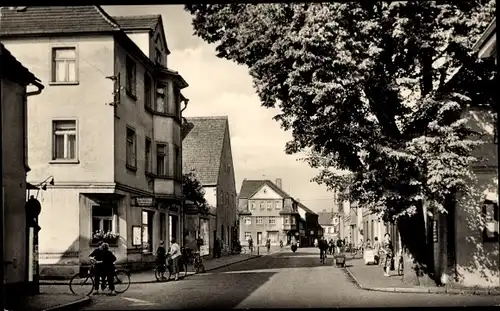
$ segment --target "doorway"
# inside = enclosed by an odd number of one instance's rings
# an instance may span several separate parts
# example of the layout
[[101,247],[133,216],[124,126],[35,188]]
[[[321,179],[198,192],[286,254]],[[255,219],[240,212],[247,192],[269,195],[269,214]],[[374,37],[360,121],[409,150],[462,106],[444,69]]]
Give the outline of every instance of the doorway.
[[262,232],[257,232],[257,245],[261,245],[262,243]]

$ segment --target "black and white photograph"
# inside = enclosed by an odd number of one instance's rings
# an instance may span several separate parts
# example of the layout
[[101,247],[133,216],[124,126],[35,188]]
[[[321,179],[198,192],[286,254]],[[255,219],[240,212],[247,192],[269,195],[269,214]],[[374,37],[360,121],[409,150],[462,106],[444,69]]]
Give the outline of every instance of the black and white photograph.
[[496,0],[433,1],[387,1],[365,0],[322,2],[230,2],[215,4],[46,5],[0,6],[0,170],[2,174],[0,226],[1,298],[3,311],[226,309],[272,309],[430,307],[500,307],[500,261],[498,169]]

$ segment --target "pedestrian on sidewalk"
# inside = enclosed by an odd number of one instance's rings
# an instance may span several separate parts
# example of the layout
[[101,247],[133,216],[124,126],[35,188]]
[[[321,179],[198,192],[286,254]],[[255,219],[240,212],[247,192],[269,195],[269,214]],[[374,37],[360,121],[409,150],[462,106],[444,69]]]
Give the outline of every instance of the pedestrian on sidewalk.
[[160,245],[157,249],[156,254],[156,264],[158,267],[158,271],[160,272],[161,278],[161,279],[165,279],[164,274],[166,270],[166,250],[164,246],[164,241],[160,241]]
[[116,295],[114,283],[115,272],[115,268],[114,263],[117,259],[113,253],[109,250],[109,244],[107,243],[103,243],[102,246],[102,267],[107,280],[107,284],[109,291],[108,295]]
[[269,239],[267,239],[266,243],[267,253],[269,254],[270,252],[271,240]]
[[375,260],[375,262],[378,266],[380,259],[381,245],[379,241],[378,242],[378,237],[375,237],[374,240],[373,248],[374,252]]
[[390,277],[390,270],[393,254],[393,248],[392,243],[390,239],[390,235],[391,234],[387,233],[384,236],[384,240],[382,244],[381,253],[381,264],[383,268],[384,272],[384,276],[388,277],[389,275]]
[[330,255],[333,255],[334,253],[334,243],[333,239],[330,239],[329,244],[329,251]]
[[179,277],[179,273],[180,269],[179,268],[179,264],[180,256],[182,255],[181,250],[179,244],[176,243],[176,239],[172,237],[171,241],[171,245],[169,254],[171,255],[173,268],[173,272],[175,275],[175,281],[177,281]]
[[250,237],[248,241],[248,245],[251,255],[253,252],[253,240],[251,236]]

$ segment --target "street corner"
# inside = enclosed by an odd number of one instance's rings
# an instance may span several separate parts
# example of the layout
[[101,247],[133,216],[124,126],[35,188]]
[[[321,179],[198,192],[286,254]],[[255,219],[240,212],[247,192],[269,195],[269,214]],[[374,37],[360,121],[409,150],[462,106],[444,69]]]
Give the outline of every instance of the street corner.
[[43,309],[43,311],[58,311],[73,310],[77,310],[81,308],[90,304],[92,300],[90,296],[85,296],[83,297],[79,297],[72,301],[65,302],[60,304]]

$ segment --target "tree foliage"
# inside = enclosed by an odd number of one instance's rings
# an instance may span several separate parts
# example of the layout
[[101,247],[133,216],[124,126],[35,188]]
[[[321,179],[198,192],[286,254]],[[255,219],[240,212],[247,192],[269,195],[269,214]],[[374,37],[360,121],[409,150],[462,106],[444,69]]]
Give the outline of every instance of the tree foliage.
[[183,174],[183,194],[186,200],[192,201],[198,207],[201,212],[205,213],[209,211],[209,206],[205,198],[205,190],[200,182],[197,178],[194,170]]
[[376,2],[365,1],[331,3],[289,3],[204,5],[200,4],[187,5],[185,9],[192,14],[195,34],[216,46],[217,56],[248,66],[263,107],[279,107],[282,112],[274,117],[285,130],[292,130],[293,140],[286,144],[286,153],[307,152],[306,161],[320,172],[314,181],[343,190],[350,199],[379,213],[387,220],[414,214],[417,204],[424,197],[440,211],[445,212],[444,202],[449,194],[455,191],[468,191],[466,179],[473,178],[469,165],[476,160],[469,154],[481,141],[470,138],[471,132],[466,128],[463,108],[483,94],[465,89],[449,82],[459,70],[469,86],[492,80],[494,73],[473,55],[471,48],[495,15],[495,1],[408,1]]

